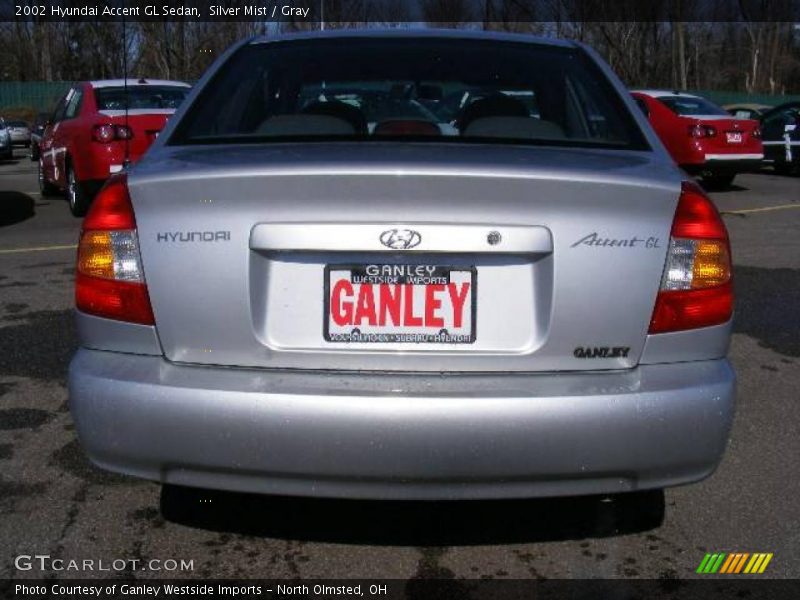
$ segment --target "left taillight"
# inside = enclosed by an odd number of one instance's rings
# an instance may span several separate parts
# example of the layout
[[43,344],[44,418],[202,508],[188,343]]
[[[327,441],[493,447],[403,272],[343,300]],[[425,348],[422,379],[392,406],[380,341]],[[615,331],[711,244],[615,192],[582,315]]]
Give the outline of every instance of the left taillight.
[[679,331],[726,323],[731,317],[733,310],[732,268],[728,235],[724,224],[714,204],[697,185],[691,182],[684,182],[673,223],[665,266],[649,329],[651,334]]
[[695,138],[707,138],[716,136],[717,131],[714,127],[706,125],[700,124],[695,124],[688,127],[688,133],[690,137]]
[[92,131],[92,139],[97,142],[104,143],[109,143],[115,141],[119,141],[128,140],[133,138],[133,133],[131,129],[125,125],[103,124],[93,126]]
[[97,196],[84,220],[78,248],[76,280],[76,307],[82,312],[100,317],[153,326],[154,319],[141,261],[134,213],[128,191],[126,174],[118,174],[109,179]]

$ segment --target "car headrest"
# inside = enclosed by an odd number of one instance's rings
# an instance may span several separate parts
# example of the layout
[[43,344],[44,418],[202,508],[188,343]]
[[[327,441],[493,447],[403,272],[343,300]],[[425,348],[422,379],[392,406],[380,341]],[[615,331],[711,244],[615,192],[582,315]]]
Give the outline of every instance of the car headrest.
[[344,120],[352,125],[356,133],[361,134],[366,134],[368,129],[365,115],[359,108],[341,101],[334,100],[332,101],[317,101],[313,102],[302,109],[302,114],[331,116]]
[[565,135],[561,127],[553,122],[530,117],[486,117],[473,120],[462,133],[463,136],[480,137],[492,137],[526,139],[564,139]]
[[350,135],[355,135],[355,128],[348,122],[341,118],[323,115],[290,114],[292,115],[277,115],[270,117],[261,123],[254,133],[269,136],[303,136]]
[[463,132],[469,126],[471,122],[477,119],[489,117],[528,117],[529,113],[527,108],[524,103],[518,99],[499,93],[475,101],[465,107],[457,119],[456,127]]

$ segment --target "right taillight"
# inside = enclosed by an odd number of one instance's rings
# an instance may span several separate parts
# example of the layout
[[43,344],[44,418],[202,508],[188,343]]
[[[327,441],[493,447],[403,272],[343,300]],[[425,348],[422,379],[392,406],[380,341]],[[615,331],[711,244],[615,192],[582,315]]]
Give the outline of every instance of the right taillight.
[[727,230],[714,204],[696,184],[684,181],[672,228],[666,262],[649,330],[651,334],[685,330],[725,323],[731,318],[733,309],[733,292],[731,280],[731,265],[730,248]]
[[90,211],[84,220],[78,250],[76,281],[76,306],[81,311],[95,316],[141,324],[154,325],[154,319],[141,262],[134,214],[127,187],[127,175],[120,174],[112,177],[101,190],[93,202]]

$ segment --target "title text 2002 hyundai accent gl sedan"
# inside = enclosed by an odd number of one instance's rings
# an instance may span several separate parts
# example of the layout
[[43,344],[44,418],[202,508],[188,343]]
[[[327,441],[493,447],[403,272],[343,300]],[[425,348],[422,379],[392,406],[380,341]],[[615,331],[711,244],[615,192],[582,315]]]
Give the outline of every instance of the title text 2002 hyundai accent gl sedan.
[[735,376],[726,358],[733,303],[728,235],[711,201],[676,168],[621,83],[592,50],[578,44],[502,35],[405,31],[346,33],[250,40],[231,49],[211,68],[140,163],[107,183],[82,225],[76,284],[81,347],[70,366],[70,402],[80,438],[89,457],[102,468],[172,484],[277,494],[408,499],[492,498],[621,492],[689,483],[710,475],[724,452],[733,412]]

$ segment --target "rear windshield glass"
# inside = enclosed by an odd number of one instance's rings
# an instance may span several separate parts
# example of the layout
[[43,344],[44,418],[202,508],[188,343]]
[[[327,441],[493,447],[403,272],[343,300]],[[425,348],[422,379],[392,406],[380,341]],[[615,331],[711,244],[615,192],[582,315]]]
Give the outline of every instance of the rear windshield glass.
[[7,124],[9,127],[13,127],[24,128],[28,126],[26,122],[22,121],[8,121]]
[[[143,109],[176,109],[181,103],[188,93],[189,88],[176,86],[140,85],[127,86],[127,94],[130,110]],[[105,87],[95,89],[96,100],[98,110],[125,110],[126,91],[124,86],[118,87]]]
[[412,38],[390,39],[350,38],[250,44],[240,49],[205,87],[179,124],[169,144],[259,143],[306,140],[376,140],[551,144],[639,149],[648,148],[629,112],[600,70],[580,50],[516,42]]
[[657,99],[675,113],[682,116],[724,115],[729,117],[729,114],[721,108],[710,102],[702,98],[696,97],[664,96]]

